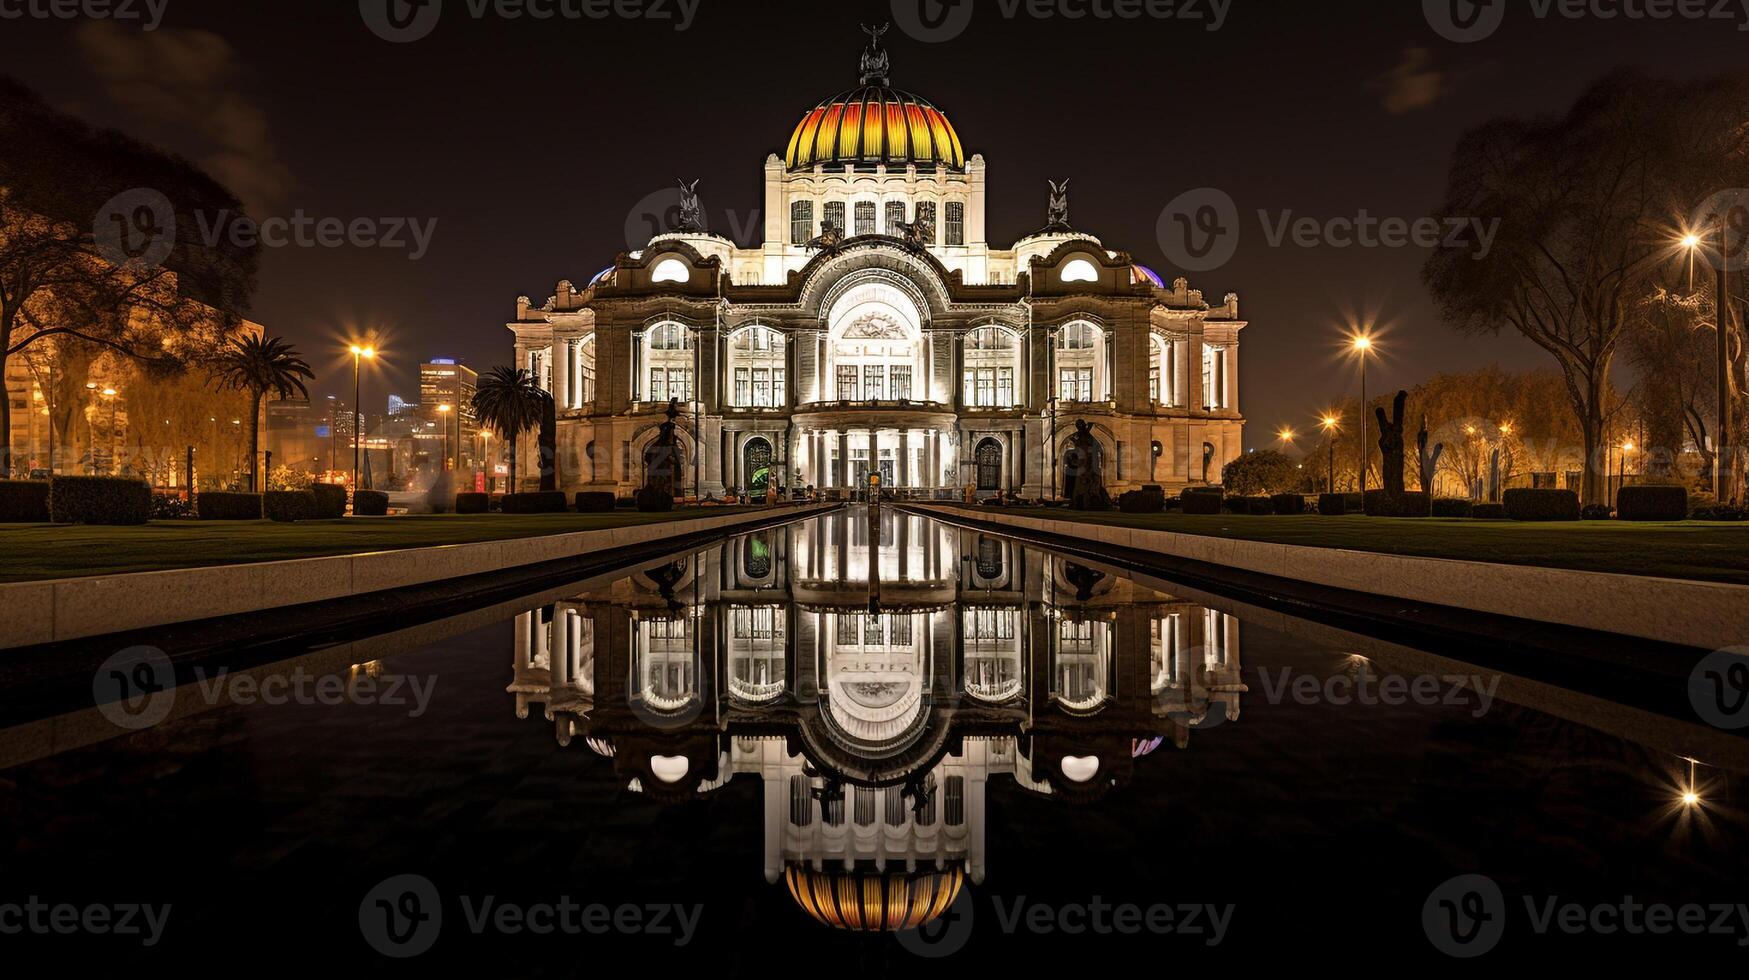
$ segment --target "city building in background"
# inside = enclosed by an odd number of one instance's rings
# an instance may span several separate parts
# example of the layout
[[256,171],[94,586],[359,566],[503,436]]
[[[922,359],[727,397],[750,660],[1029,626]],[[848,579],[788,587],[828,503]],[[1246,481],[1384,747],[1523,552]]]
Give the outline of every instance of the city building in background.
[[[425,426],[416,436],[422,447],[422,454],[437,462],[447,458],[457,470],[473,471],[480,457],[479,430],[472,403],[478,380],[477,372],[453,359],[432,359],[420,367],[420,402],[416,413]],[[446,413],[442,406],[450,406]]]

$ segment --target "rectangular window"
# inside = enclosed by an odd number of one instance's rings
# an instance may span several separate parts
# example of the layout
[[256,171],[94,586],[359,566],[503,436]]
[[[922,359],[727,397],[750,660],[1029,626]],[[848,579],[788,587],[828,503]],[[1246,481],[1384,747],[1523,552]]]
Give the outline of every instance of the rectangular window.
[[997,406],[1002,407],[1012,407],[1017,403],[1015,394],[1014,379],[1014,372],[1012,368],[1002,368],[998,370],[997,385]]
[[891,367],[890,372],[890,397],[895,400],[909,401],[912,396],[911,380],[912,381],[911,366],[900,365]]
[[792,203],[791,214],[791,239],[794,244],[804,245],[813,239],[813,201],[798,201]]
[[693,400],[692,369],[669,369],[669,389],[671,398],[677,398],[683,402],[689,402]]
[[1092,402],[1092,368],[1062,369],[1060,373],[1060,384],[1059,399],[1063,401],[1076,402]]
[[975,387],[975,370],[968,369],[964,372],[963,383],[963,402],[968,408],[977,406]]
[[662,368],[651,369],[648,396],[648,402],[663,402],[668,400],[666,380],[666,373]]
[[961,246],[965,244],[965,229],[964,225],[965,205],[961,202],[950,202],[945,205],[945,244],[949,246]]
[[1203,360],[1203,402],[1208,409],[1226,408],[1225,378],[1225,349],[1205,346]]
[[893,201],[886,204],[885,230],[886,234],[893,237],[904,237],[900,226],[906,222],[906,208],[903,201]]
[[876,233],[876,203],[869,201],[855,203],[855,234],[859,236],[866,235],[872,235]]
[[839,365],[837,369],[837,401],[854,401],[858,399],[858,372],[855,365]]
[[1162,402],[1161,382],[1161,371],[1160,366],[1156,365],[1150,368],[1150,398],[1154,403],[1158,403]]
[[846,231],[845,214],[845,202],[838,202],[826,202],[824,209],[824,219],[823,224],[829,224],[842,234]]
[[750,377],[749,370],[745,368],[736,368],[735,373],[735,406],[748,406],[751,395]]
[[864,368],[863,386],[864,390],[864,400],[874,401],[885,398],[885,366],[871,365]]
[[770,370],[765,368],[757,368],[752,370],[753,382],[752,403],[754,407],[767,408],[772,407],[771,376]]
[[772,407],[782,407],[787,404],[786,391],[786,371],[781,368],[772,369]]
[[995,370],[987,368],[977,370],[976,375],[977,390],[976,395],[976,405],[980,407],[993,407],[995,403]]
[[932,245],[936,239],[936,205],[932,202],[919,202],[916,207],[916,220],[924,225],[924,239]]

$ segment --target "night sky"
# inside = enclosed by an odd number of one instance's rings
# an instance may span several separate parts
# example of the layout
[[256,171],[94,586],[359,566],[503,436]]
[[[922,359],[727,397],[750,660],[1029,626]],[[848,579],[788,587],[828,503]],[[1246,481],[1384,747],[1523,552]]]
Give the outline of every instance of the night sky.
[[[323,373],[317,393],[343,390],[342,340],[355,332],[378,332],[388,359],[366,399],[378,411],[387,392],[417,397],[416,365],[428,357],[458,357],[481,370],[510,359],[509,319],[518,293],[544,301],[561,277],[584,283],[626,246],[626,228],[642,198],[697,177],[711,228],[749,242],[757,230],[764,156],[781,152],[803,111],[856,83],[861,23],[894,20],[894,1],[703,0],[685,31],[677,0],[661,0],[666,19],[473,17],[467,0],[448,0],[434,31],[415,43],[389,44],[368,29],[356,0],[165,0],[161,25],[7,16],[48,0],[0,0],[0,65],[60,106],[187,156],[233,187],[255,215],[436,220],[428,254],[412,261],[409,248],[281,248],[267,251],[252,317],[298,344]],[[1733,10],[1734,20],[1573,19],[1515,0],[1491,37],[1455,44],[1432,29],[1419,0],[1233,0],[1218,31],[1209,0],[1172,19],[1036,19],[1000,0],[976,0],[969,25],[954,39],[930,44],[892,30],[893,85],[926,97],[949,114],[967,147],[990,164],[990,239],[1002,247],[1045,223],[1046,179],[1072,178],[1073,224],[1174,278],[1155,228],[1164,208],[1185,190],[1213,186],[1233,197],[1241,217],[1238,253],[1222,268],[1188,276],[1212,301],[1237,290],[1249,326],[1242,355],[1242,401],[1253,445],[1268,445],[1282,423],[1306,427],[1317,410],[1354,385],[1335,349],[1342,322],[1372,313],[1384,327],[1376,390],[1495,361],[1514,368],[1553,365],[1524,340],[1462,337],[1439,322],[1418,277],[1424,250],[1271,246],[1259,215],[1421,217],[1439,203],[1451,149],[1464,130],[1497,115],[1560,112],[1595,78],[1622,64],[1683,77],[1734,69],[1749,49],[1749,12]],[[1106,9],[1099,0],[1067,0],[1067,9]]]

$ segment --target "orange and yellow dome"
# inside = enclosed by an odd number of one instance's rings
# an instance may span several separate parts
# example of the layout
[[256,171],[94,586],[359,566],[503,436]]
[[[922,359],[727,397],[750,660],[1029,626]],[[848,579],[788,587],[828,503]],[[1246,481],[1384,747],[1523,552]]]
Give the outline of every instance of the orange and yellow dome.
[[862,872],[817,871],[806,866],[790,865],[785,872],[786,882],[793,899],[813,918],[833,928],[865,932],[889,932],[915,929],[945,914],[964,885],[964,871],[959,867],[913,873],[868,871]]
[[817,165],[848,164],[882,164],[901,167],[912,164],[964,169],[965,157],[960,139],[945,114],[921,98],[885,85],[870,84],[833,98],[808,112],[797,126],[788,145],[786,160],[790,170],[807,169]]

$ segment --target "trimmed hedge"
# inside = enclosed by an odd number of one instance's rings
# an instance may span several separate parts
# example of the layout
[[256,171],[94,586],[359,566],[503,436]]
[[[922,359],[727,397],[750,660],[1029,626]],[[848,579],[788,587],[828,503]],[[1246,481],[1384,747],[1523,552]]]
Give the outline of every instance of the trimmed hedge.
[[1586,521],[1606,521],[1612,519],[1613,511],[1610,506],[1601,504],[1592,504],[1581,507],[1580,518]]
[[1187,490],[1182,493],[1180,499],[1183,512],[1187,515],[1217,515],[1221,512],[1223,504],[1223,492],[1218,490]]
[[458,515],[466,515],[485,514],[489,512],[491,500],[490,496],[484,493],[468,492],[456,494],[454,513]]
[[1424,492],[1406,492],[1394,494],[1384,490],[1368,490],[1364,497],[1364,512],[1368,517],[1427,518],[1431,512],[1430,495]]
[[1471,518],[1474,507],[1473,501],[1462,498],[1437,498],[1433,500],[1431,513],[1434,518]]
[[504,496],[500,506],[504,514],[538,514],[563,513],[569,510],[568,502],[564,493],[555,491],[508,494]]
[[1506,511],[1503,504],[1495,503],[1477,503],[1472,506],[1470,515],[1472,519],[1499,520],[1507,519]]
[[1617,516],[1623,521],[1679,521],[1688,517],[1688,503],[1687,488],[1680,486],[1626,486],[1619,489],[1617,501]]
[[310,489],[315,499],[315,509],[314,520],[335,520],[344,518],[346,513],[347,494],[345,486],[323,483],[314,483]]
[[51,479],[49,486],[49,509],[52,522],[63,524],[122,525],[144,525],[151,519],[152,495],[150,487],[143,480],[121,477],[83,476],[56,476]]
[[355,516],[372,516],[377,517],[386,516],[388,512],[389,498],[387,492],[364,490],[353,492],[353,511]]
[[1344,516],[1348,513],[1347,502],[1347,495],[1338,493],[1323,493],[1319,495],[1317,507],[1319,515],[1330,516]]
[[671,495],[656,489],[646,488],[638,491],[635,497],[636,507],[640,512],[671,512],[674,508],[674,501]]
[[1270,499],[1273,513],[1277,515],[1286,516],[1300,515],[1306,513],[1306,501],[1304,496],[1300,494],[1285,494],[1273,494]]
[[1158,486],[1124,493],[1118,499],[1119,510],[1124,513],[1147,514],[1163,513],[1165,506],[1164,494]]
[[1701,521],[1720,521],[1735,522],[1749,519],[1749,511],[1728,505],[1709,504],[1696,508],[1691,515],[1691,519]]
[[203,492],[196,495],[196,518],[203,521],[224,520],[261,520],[264,513],[262,494],[227,492]]
[[1504,491],[1502,502],[1507,518],[1519,521],[1573,521],[1581,518],[1578,494],[1572,490],[1516,488]]
[[616,507],[618,502],[615,494],[608,492],[581,492],[575,495],[575,509],[580,513],[593,513],[612,512]]
[[261,495],[262,514],[266,519],[283,523],[309,521],[315,516],[317,503],[315,495],[309,491],[269,491]]
[[46,523],[50,521],[50,484],[45,481],[7,481],[0,481],[0,523]]

